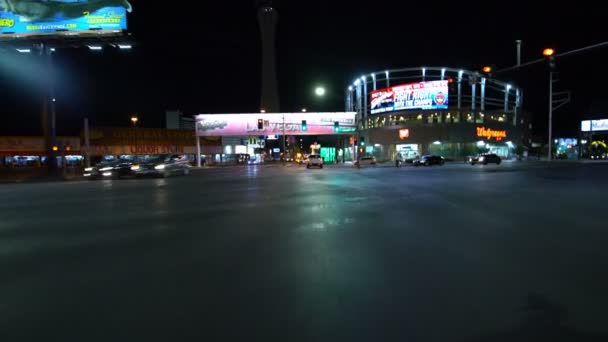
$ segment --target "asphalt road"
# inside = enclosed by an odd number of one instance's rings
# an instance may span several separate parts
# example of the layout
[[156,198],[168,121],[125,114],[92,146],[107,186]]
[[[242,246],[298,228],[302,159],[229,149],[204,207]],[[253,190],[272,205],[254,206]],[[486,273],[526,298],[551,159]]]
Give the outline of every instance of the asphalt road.
[[608,341],[607,313],[608,301],[608,225],[607,221],[608,165],[506,163],[500,166],[449,165],[430,168],[327,168],[323,170],[274,166],[202,170],[191,176],[163,179],[0,185],[0,341],[378,341]]

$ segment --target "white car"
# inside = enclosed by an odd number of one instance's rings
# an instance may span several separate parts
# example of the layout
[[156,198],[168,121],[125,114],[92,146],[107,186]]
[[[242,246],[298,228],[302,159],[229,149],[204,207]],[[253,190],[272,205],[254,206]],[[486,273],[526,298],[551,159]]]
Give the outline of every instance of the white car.
[[363,156],[354,164],[358,167],[359,167],[367,165],[371,165],[375,166],[377,163],[376,158],[372,156]]
[[323,168],[324,162],[323,158],[319,155],[311,155],[309,156],[308,157],[307,164],[307,168],[310,168],[314,166],[316,167]]

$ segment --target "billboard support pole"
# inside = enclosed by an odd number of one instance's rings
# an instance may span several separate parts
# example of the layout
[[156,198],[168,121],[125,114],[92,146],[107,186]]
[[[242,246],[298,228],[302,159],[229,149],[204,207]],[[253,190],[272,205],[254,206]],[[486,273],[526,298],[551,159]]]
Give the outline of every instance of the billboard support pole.
[[481,87],[480,110],[483,112],[485,109],[485,100],[486,82],[486,78],[482,78],[481,81]]
[[42,116],[42,126],[45,139],[45,147],[47,158],[48,174],[55,174],[58,166],[57,163],[56,154],[52,147],[56,145],[56,118],[54,97],[52,51],[45,43],[40,43],[38,46],[41,59],[46,68],[47,75],[43,82],[43,91]]
[[87,168],[91,166],[91,162],[90,143],[90,137],[89,122],[88,118],[84,118],[84,133],[85,147],[86,151],[85,152],[85,164]]
[[473,83],[472,86],[472,91],[471,108],[473,112],[474,112],[476,108],[476,83]]
[[462,84],[463,76],[462,72],[459,73],[458,84],[458,105],[457,103],[458,109],[461,109],[462,88]]
[[196,135],[197,153],[196,159],[197,163],[197,167],[200,168],[202,167],[201,154],[201,146],[200,137],[197,133]]
[[283,163],[285,163],[286,149],[286,139],[285,132],[286,134],[285,123],[285,116],[283,113],[282,117],[283,125],[282,124],[283,142],[283,155],[281,159],[283,160]]
[[362,116],[365,120],[367,117],[368,98],[367,100],[368,93],[367,86],[367,82],[365,79],[363,82],[363,95],[362,93],[363,99],[363,116]]

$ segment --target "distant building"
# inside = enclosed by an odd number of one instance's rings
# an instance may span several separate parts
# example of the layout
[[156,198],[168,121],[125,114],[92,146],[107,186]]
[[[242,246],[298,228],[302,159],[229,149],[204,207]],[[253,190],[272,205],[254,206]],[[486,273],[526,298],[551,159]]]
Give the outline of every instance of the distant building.
[[185,117],[181,111],[177,110],[166,111],[166,129],[188,129],[195,130],[195,120],[192,118]]

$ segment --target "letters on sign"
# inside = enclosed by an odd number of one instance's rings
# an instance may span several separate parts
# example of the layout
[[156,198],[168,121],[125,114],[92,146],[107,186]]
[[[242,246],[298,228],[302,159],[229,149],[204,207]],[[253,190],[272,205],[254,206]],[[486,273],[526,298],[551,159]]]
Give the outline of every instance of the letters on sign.
[[483,138],[487,138],[488,140],[495,139],[496,141],[500,141],[507,137],[507,132],[504,130],[493,130],[488,128],[482,127],[477,127],[477,136]]

